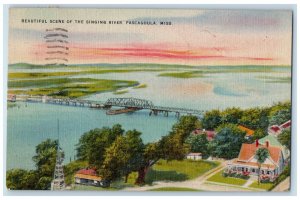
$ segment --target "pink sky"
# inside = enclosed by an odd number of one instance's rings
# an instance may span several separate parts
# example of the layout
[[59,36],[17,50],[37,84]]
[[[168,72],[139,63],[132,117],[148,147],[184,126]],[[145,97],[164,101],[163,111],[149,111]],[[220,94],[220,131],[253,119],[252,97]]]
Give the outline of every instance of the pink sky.
[[[155,13],[152,9],[141,12],[113,10],[117,12],[112,16],[112,12],[102,12],[101,19],[110,18],[123,21],[123,25],[107,25],[69,24],[59,25],[69,30],[69,54],[67,58],[69,64],[84,63],[157,63],[203,65],[241,65],[245,64],[282,65],[289,65],[291,61],[291,13],[284,11],[266,11],[262,12],[256,11],[214,11],[192,10],[182,14],[175,12],[166,13],[162,12]],[[32,18],[45,18],[53,13],[37,12],[32,11],[25,13],[15,10],[11,14],[10,31],[10,63],[25,62],[39,64],[44,64],[50,61],[44,61],[48,51],[44,37],[46,28],[50,28],[54,25],[36,24],[23,24],[19,21],[30,13]],[[172,21],[172,26],[127,25],[126,20],[149,21]],[[100,13],[95,10],[80,10],[76,12],[69,11],[68,18],[92,18]],[[55,16],[66,17],[61,10],[55,10]]]

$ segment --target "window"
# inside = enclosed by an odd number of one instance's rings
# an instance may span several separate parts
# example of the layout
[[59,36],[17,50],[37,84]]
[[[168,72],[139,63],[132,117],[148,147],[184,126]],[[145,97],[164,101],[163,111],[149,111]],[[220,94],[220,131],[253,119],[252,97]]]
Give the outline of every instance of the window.
[[255,173],[255,169],[253,168],[252,167],[252,172]]

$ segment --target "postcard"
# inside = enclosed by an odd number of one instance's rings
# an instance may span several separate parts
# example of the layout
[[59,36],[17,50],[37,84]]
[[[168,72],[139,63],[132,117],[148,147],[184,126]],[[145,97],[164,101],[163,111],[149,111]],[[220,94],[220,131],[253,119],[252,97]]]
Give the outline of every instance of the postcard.
[[292,10],[198,9],[118,9],[90,8],[10,8],[9,15],[7,121],[6,186],[8,190],[55,190],[64,191],[75,190],[112,191],[180,191],[201,192],[205,191],[274,192],[290,191],[291,153],[291,124]]

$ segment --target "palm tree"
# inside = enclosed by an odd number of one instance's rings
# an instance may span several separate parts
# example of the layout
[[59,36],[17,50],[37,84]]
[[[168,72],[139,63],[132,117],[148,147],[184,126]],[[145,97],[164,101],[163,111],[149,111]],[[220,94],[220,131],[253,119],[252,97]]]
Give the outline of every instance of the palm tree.
[[260,184],[260,174],[261,166],[266,160],[270,155],[268,149],[266,148],[259,148],[256,150],[255,157],[257,159],[258,169],[258,184]]

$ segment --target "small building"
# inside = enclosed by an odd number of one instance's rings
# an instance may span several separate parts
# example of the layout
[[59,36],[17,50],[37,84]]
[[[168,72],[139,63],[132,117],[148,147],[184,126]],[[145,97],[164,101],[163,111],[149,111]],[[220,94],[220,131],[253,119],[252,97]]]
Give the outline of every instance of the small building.
[[75,184],[89,185],[90,186],[106,187],[109,185],[108,182],[103,180],[102,177],[98,176],[96,171],[94,169],[90,169],[86,168],[87,169],[82,169],[76,172],[76,173],[74,176],[75,180]]
[[14,94],[8,94],[7,100],[10,102],[16,102],[16,95]]
[[239,124],[238,128],[243,131],[246,132],[245,138],[248,139],[252,138],[254,134],[254,130],[252,130],[244,126],[240,125]]
[[258,164],[255,158],[255,153],[258,148],[267,148],[270,155],[262,165],[261,164],[260,175],[264,178],[268,178],[273,181],[281,174],[285,165],[283,153],[281,148],[273,146],[271,146],[267,140],[264,145],[260,144],[257,139],[253,144],[249,144],[243,143],[238,158],[233,159],[232,161],[227,164],[227,168],[225,171],[230,173],[247,174],[251,175],[258,176],[259,171],[258,170]]
[[207,138],[208,141],[212,141],[215,137],[216,136],[216,132],[213,130],[199,129],[195,129],[191,134],[195,135],[206,134]]
[[276,136],[276,137],[280,134],[285,130],[286,130],[290,129],[291,125],[291,120],[289,120],[284,123],[280,125],[273,125],[268,128],[268,134],[271,135]]
[[189,153],[186,157],[187,159],[194,160],[202,160],[202,153]]

